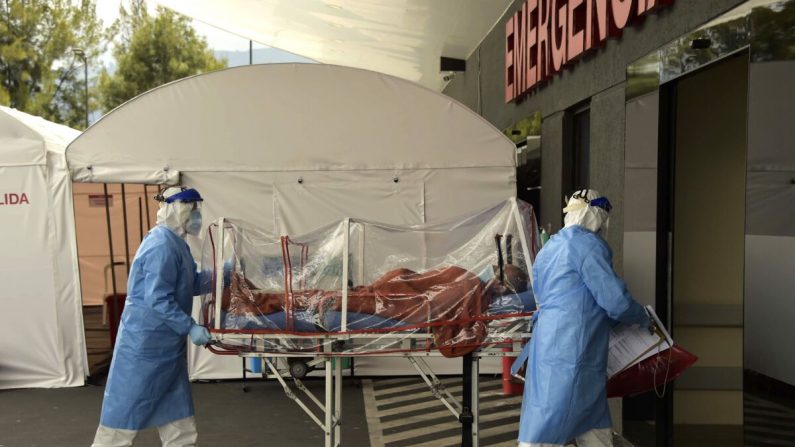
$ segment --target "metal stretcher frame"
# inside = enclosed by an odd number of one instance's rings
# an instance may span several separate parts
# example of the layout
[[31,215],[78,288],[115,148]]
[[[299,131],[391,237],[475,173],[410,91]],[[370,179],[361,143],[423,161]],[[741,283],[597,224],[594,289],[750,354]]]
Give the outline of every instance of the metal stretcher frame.
[[[440,381],[424,358],[429,357],[443,357],[437,350],[375,353],[353,353],[349,351],[333,351],[335,342],[341,341],[340,335],[324,337],[310,336],[315,339],[323,337],[322,352],[306,353],[284,352],[243,352],[235,354],[244,357],[260,357],[264,365],[263,376],[272,377],[279,381],[287,397],[295,402],[324,432],[325,447],[338,447],[341,443],[341,432],[342,366],[341,357],[369,356],[404,357],[411,364],[428,387],[433,397],[439,400],[462,425],[462,446],[479,447],[479,359],[512,356],[518,355],[530,335],[527,331],[530,317],[514,317],[513,330],[500,332],[501,337],[511,333],[511,339],[490,344],[488,338],[480,348],[462,357],[463,365],[463,384],[462,402],[458,401]],[[322,402],[305,386],[300,378],[291,376],[286,360],[297,357],[311,358],[313,363],[324,365],[325,398]],[[214,341],[221,342],[225,339],[246,339],[253,337],[276,340],[283,339],[287,335],[255,334],[214,334]],[[296,390],[300,390],[310,400],[310,404],[305,403],[285,380],[291,378]],[[376,337],[383,339],[382,335],[353,334],[348,337],[363,339]],[[432,337],[430,334],[412,334],[412,338]],[[321,416],[317,416],[312,404],[320,410]],[[406,334],[398,338],[401,343],[406,341]]]
[[[263,358],[263,375],[276,378],[282,386],[287,397],[294,401],[324,432],[325,447],[338,447],[341,443],[341,413],[342,361],[333,362],[335,358],[363,356],[404,357],[416,370],[435,398],[439,399],[462,425],[462,446],[479,446],[479,359],[485,358],[517,356],[530,336],[529,329],[531,313],[500,318],[501,326],[498,341],[489,333],[476,350],[463,356],[463,394],[461,403],[446,389],[423,357],[443,357],[439,351],[431,348],[433,342],[432,333],[409,333],[397,327],[393,337],[382,331],[371,333],[347,330],[348,297],[347,282],[343,280],[341,326],[339,332],[323,333],[244,333],[240,331],[228,331],[221,328],[223,283],[219,280],[214,274],[215,297],[215,316],[210,351],[220,355],[234,355]],[[305,387],[300,378],[292,377],[288,368],[280,367],[287,358],[312,358],[312,364],[324,364],[325,398],[323,402]],[[262,351],[243,352],[238,348],[227,351],[216,349],[212,345],[223,347],[225,341],[248,341],[253,346],[261,343],[263,347],[289,344],[294,341],[311,340],[316,342],[313,346],[321,348],[305,352],[271,349],[266,352]],[[216,221],[214,240],[218,241],[215,252],[215,272],[224,271],[224,246],[225,218]],[[342,270],[343,278],[348,278],[350,218],[344,219]],[[285,379],[291,377],[295,386],[322,412],[322,419],[294,392]],[[518,231],[524,256],[527,271],[531,272],[530,253],[524,231]],[[357,352],[356,347],[367,346],[376,341],[386,346],[400,346],[395,349],[382,349],[378,351]],[[512,211],[519,229],[524,226],[516,200],[512,199]],[[426,349],[417,349],[417,344],[422,344]],[[528,277],[532,288],[532,274]]]

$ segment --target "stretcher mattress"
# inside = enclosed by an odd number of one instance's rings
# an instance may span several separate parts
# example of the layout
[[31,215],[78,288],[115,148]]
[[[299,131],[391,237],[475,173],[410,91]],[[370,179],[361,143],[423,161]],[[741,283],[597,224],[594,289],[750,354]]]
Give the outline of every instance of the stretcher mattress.
[[[283,310],[265,315],[240,315],[227,312],[223,312],[224,326],[248,331],[257,330],[263,330],[286,331],[286,315]],[[342,312],[332,311],[325,313],[323,321],[317,321],[314,313],[307,311],[296,311],[294,331],[302,333],[333,332],[341,331]],[[521,293],[502,296],[492,301],[487,311],[488,315],[498,315],[534,312],[536,306],[531,289]],[[398,332],[403,328],[411,326],[410,323],[365,313],[350,312],[347,316],[347,329],[358,331],[392,329]],[[412,333],[418,329],[409,328]]]

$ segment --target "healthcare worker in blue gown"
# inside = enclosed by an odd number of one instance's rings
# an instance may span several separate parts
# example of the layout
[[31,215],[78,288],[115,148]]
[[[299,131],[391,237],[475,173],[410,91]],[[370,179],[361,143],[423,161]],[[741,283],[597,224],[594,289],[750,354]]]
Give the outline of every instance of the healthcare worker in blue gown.
[[606,394],[606,368],[610,328],[618,322],[649,327],[649,317],[645,309],[630,296],[624,283],[613,271],[611,250],[599,232],[606,227],[611,207],[608,200],[592,189],[575,192],[565,208],[565,227],[548,241],[539,253],[533,267],[534,289],[539,309],[536,315],[531,339],[512,369],[516,371],[523,364],[527,365],[525,389],[522,406],[519,436],[519,447],[559,446],[575,440],[578,446],[612,446],[612,426]]
[[206,328],[197,324],[191,317],[193,297],[209,290],[210,281],[199,273],[185,238],[187,234],[197,235],[201,228],[200,206],[203,199],[196,190],[182,187],[170,187],[157,196],[160,206],[157,216],[157,226],[148,233],[137,252],[129,275],[127,296],[104,395],[100,423],[92,447],[130,446],[139,430],[157,426],[163,447],[194,446],[198,440],[186,358],[186,340],[188,336],[195,345],[203,345],[209,342],[210,335]]

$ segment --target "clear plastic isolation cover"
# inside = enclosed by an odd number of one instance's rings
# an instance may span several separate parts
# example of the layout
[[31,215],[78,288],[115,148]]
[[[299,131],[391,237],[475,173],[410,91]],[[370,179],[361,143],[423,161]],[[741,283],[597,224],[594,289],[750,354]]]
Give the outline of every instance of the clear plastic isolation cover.
[[535,216],[529,204],[511,199],[483,212],[442,225],[401,227],[348,218],[304,235],[272,235],[244,222],[224,219],[222,230],[217,222],[210,226],[202,254],[202,269],[213,271],[213,291],[202,298],[202,322],[213,334],[212,351],[223,355],[246,352],[307,354],[325,350],[347,355],[439,350],[446,357],[462,356],[485,344],[506,343],[518,324],[525,324],[536,306],[529,274],[532,261],[540,246]]

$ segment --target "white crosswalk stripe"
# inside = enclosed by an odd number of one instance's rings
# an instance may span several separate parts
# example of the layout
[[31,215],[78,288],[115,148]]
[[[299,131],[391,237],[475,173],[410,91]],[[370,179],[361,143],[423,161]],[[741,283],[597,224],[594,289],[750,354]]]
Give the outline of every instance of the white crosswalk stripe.
[[[375,379],[363,381],[366,408],[372,447],[428,446],[439,447],[461,445],[461,425],[438,399],[434,398],[427,386],[417,377],[401,379]],[[488,378],[482,377],[480,381],[481,392],[480,397],[480,445],[492,447],[516,446],[517,442],[519,415],[522,396],[502,396],[501,378]],[[446,388],[459,400],[461,395],[461,377],[441,379]]]
[[[371,379],[362,381],[371,447],[454,447],[461,445],[461,425],[447,408],[433,396],[420,377],[396,379]],[[480,377],[480,447],[516,447],[522,396],[503,396],[501,378]],[[461,395],[461,378],[446,378],[441,380],[450,392],[459,400]],[[620,436],[614,435],[614,446],[632,446]]]
[[795,445],[795,409],[745,392],[744,397],[744,444],[749,447],[766,446],[790,446]]

